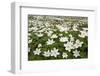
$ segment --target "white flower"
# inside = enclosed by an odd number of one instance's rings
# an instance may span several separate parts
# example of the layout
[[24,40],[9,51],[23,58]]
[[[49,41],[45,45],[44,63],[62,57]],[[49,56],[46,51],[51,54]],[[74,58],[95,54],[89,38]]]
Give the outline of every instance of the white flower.
[[50,25],[50,24],[46,22],[45,25],[47,27],[51,26]]
[[42,45],[43,44],[38,44],[38,47],[41,47]]
[[36,27],[32,27],[30,28],[34,31],[32,32],[35,32],[39,29]]
[[37,50],[33,51],[34,55],[40,55],[41,52],[40,49],[36,48],[36,49]]
[[30,27],[32,24],[30,22],[28,26]]
[[78,30],[77,28],[78,28],[77,24],[74,24],[73,26],[73,30],[75,31],[79,31]]
[[74,49],[73,44],[73,42],[68,42],[64,44],[65,50],[68,50],[70,53],[71,49]]
[[43,19],[43,17],[41,16],[36,16],[37,20]]
[[28,43],[31,43],[32,42],[32,38],[31,40],[28,40]]
[[88,31],[88,28],[81,28],[85,31]]
[[56,38],[59,37],[55,34],[54,34],[50,37],[52,38]]
[[50,51],[48,50],[49,51],[45,51],[43,54],[43,56],[48,57],[51,55]]
[[56,27],[54,30],[54,28],[51,30],[56,31],[57,31]]
[[81,55],[79,53],[81,52],[76,50],[74,51],[73,52],[73,56],[75,56],[76,58]]
[[28,36],[31,36],[31,33],[28,33]]
[[69,34],[69,37],[72,37],[72,34]]
[[30,52],[30,48],[28,48],[28,52]]
[[29,27],[28,31],[32,31],[34,29],[30,28]]
[[68,32],[69,31],[65,31],[66,35]]
[[63,53],[62,56],[63,58],[67,58],[68,57],[67,53]]
[[59,34],[59,36],[63,36],[63,34]]
[[50,31],[46,32],[48,36],[51,36],[53,32],[54,31]]
[[37,23],[37,21],[36,20],[32,20],[32,21],[31,25],[35,27],[36,27]]
[[37,21],[38,26],[40,26],[44,23],[42,21]]
[[34,23],[34,20],[29,20],[29,23],[32,23],[30,24]]
[[51,56],[57,57],[57,55],[61,54],[57,51],[59,50],[55,48],[54,47],[52,51],[51,49]]
[[50,27],[45,29],[49,30],[47,31],[51,31],[51,28]]
[[70,29],[66,26],[68,25],[56,25],[56,26],[59,30],[61,32],[68,31]]
[[71,36],[70,41],[74,41],[74,37],[72,37]]
[[68,29],[63,27],[61,29],[60,27],[60,32],[67,31]]
[[78,38],[75,42],[74,46],[75,48],[82,47],[83,42],[80,42],[80,40]]
[[47,43],[46,41],[47,45],[51,45],[56,42],[52,39],[48,39]]
[[44,35],[42,33],[38,33],[37,35],[37,33],[35,34],[39,37],[42,37]]
[[60,40],[60,42],[64,42],[68,41],[68,38],[66,37],[61,37]]
[[69,38],[70,36],[70,41],[74,41],[74,38],[70,33]]
[[81,34],[79,34],[79,37],[85,38],[84,37],[88,36],[88,33],[85,31],[81,31],[80,30]]
[[46,29],[44,25],[39,26],[44,30],[45,29]]
[[45,31],[44,27],[43,29],[42,29],[37,32],[41,32],[40,33]]

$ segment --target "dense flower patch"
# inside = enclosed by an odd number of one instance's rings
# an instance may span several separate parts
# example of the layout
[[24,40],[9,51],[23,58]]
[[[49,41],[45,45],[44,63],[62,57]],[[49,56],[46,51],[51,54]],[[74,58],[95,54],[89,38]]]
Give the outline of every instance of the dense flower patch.
[[83,58],[87,58],[88,56],[88,19],[87,17],[83,17],[67,16],[40,16],[28,15],[28,60],[45,60],[62,59],[72,59]]

